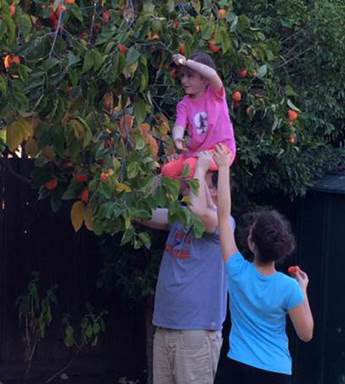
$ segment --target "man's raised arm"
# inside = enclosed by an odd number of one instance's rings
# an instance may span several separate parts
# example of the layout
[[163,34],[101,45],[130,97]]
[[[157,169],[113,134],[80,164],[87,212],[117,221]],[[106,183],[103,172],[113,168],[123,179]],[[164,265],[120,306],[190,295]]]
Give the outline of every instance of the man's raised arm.
[[149,220],[141,221],[140,223],[148,227],[153,229],[164,230],[169,230],[168,215],[168,210],[165,208],[156,208],[153,212],[152,218]]

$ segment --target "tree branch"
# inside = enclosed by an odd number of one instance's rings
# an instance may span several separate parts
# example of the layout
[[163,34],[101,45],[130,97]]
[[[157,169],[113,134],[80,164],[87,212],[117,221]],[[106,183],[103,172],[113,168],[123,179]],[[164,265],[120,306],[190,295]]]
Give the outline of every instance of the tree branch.
[[[51,49],[50,50],[49,55],[49,59],[50,59],[53,53],[55,46],[58,34],[60,30],[62,23],[62,18],[64,11],[64,7],[59,14],[58,23],[56,29],[54,33],[54,38]],[[61,4],[61,1],[60,1],[58,6],[62,5]]]
[[94,28],[96,15],[97,7],[97,3],[95,0],[93,3],[93,13],[91,23],[89,34],[88,41],[88,45],[91,46],[92,44],[92,40]]

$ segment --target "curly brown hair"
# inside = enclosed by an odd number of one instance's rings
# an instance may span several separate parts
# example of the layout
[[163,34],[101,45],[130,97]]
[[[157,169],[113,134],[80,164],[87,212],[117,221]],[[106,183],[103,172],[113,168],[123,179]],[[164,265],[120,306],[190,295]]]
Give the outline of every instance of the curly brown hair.
[[275,210],[265,210],[254,215],[254,222],[251,228],[250,234],[250,238],[255,245],[258,251],[258,255],[257,256],[262,263],[281,261],[295,250],[295,239],[289,223],[285,217]]

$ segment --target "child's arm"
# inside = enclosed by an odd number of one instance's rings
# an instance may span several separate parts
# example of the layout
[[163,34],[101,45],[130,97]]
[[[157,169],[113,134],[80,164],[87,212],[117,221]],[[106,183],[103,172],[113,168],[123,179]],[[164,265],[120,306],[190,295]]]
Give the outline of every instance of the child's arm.
[[216,70],[204,64],[189,59],[187,60],[184,55],[178,54],[174,54],[173,57],[174,62],[178,65],[182,65],[186,66],[194,71],[198,72],[199,74],[207,79],[215,90],[219,90],[223,87],[223,83]]
[[309,281],[308,275],[304,271],[299,270],[296,274],[296,278],[303,292],[304,296],[304,300],[301,304],[294,308],[288,310],[288,312],[296,332],[298,336],[302,341],[307,342],[311,340],[313,336],[314,324],[313,316],[310,307],[307,292],[307,288]]
[[175,124],[174,128],[173,126],[172,134],[174,143],[177,149],[181,151],[185,151],[188,149],[184,146],[184,142],[183,140],[184,136],[185,128],[179,125]]
[[185,151],[188,149],[185,147],[184,140],[185,128],[187,124],[187,119],[188,121],[186,106],[182,103],[184,102],[180,102],[177,104],[176,111],[176,119],[175,124],[172,131],[172,135],[174,143],[177,149],[181,151]]

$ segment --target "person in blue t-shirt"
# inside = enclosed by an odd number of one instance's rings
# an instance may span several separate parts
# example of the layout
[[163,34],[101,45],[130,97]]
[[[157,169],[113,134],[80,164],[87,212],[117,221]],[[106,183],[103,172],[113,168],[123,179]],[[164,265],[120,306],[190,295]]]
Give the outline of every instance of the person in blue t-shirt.
[[227,364],[230,382],[238,384],[280,384],[291,383],[291,359],[288,348],[288,339],[286,333],[286,315],[289,315],[295,330],[300,339],[306,342],[310,341],[313,335],[314,323],[307,296],[307,287],[309,280],[307,274],[301,270],[297,272],[295,279],[275,270],[275,263],[292,253],[296,244],[288,223],[284,217],[274,210],[267,210],[257,214],[250,229],[247,241],[249,248],[254,256],[253,262],[246,261],[239,251],[228,219],[231,211],[231,202],[229,169],[231,162],[231,156],[225,146],[218,145],[213,156],[219,168],[218,183],[218,221],[222,251],[225,262],[228,280],[228,286],[230,301],[231,326]]
[[[153,323],[156,327],[153,343],[153,384],[213,384],[215,376],[222,343],[222,326],[226,315],[227,295],[227,283],[224,260],[221,251],[218,227],[217,206],[217,183],[215,179],[216,174],[208,172],[210,155],[206,152],[201,152],[197,161],[194,177],[199,181],[199,187],[197,193],[189,192],[190,200],[189,209],[200,218],[204,225],[205,232],[201,238],[196,238],[191,228],[184,228],[180,222],[168,223],[168,210],[164,208],[157,208],[153,213],[151,220],[142,223],[152,228],[165,230],[169,231],[160,267],[155,296]],[[234,221],[228,216],[229,228],[234,226]]]

